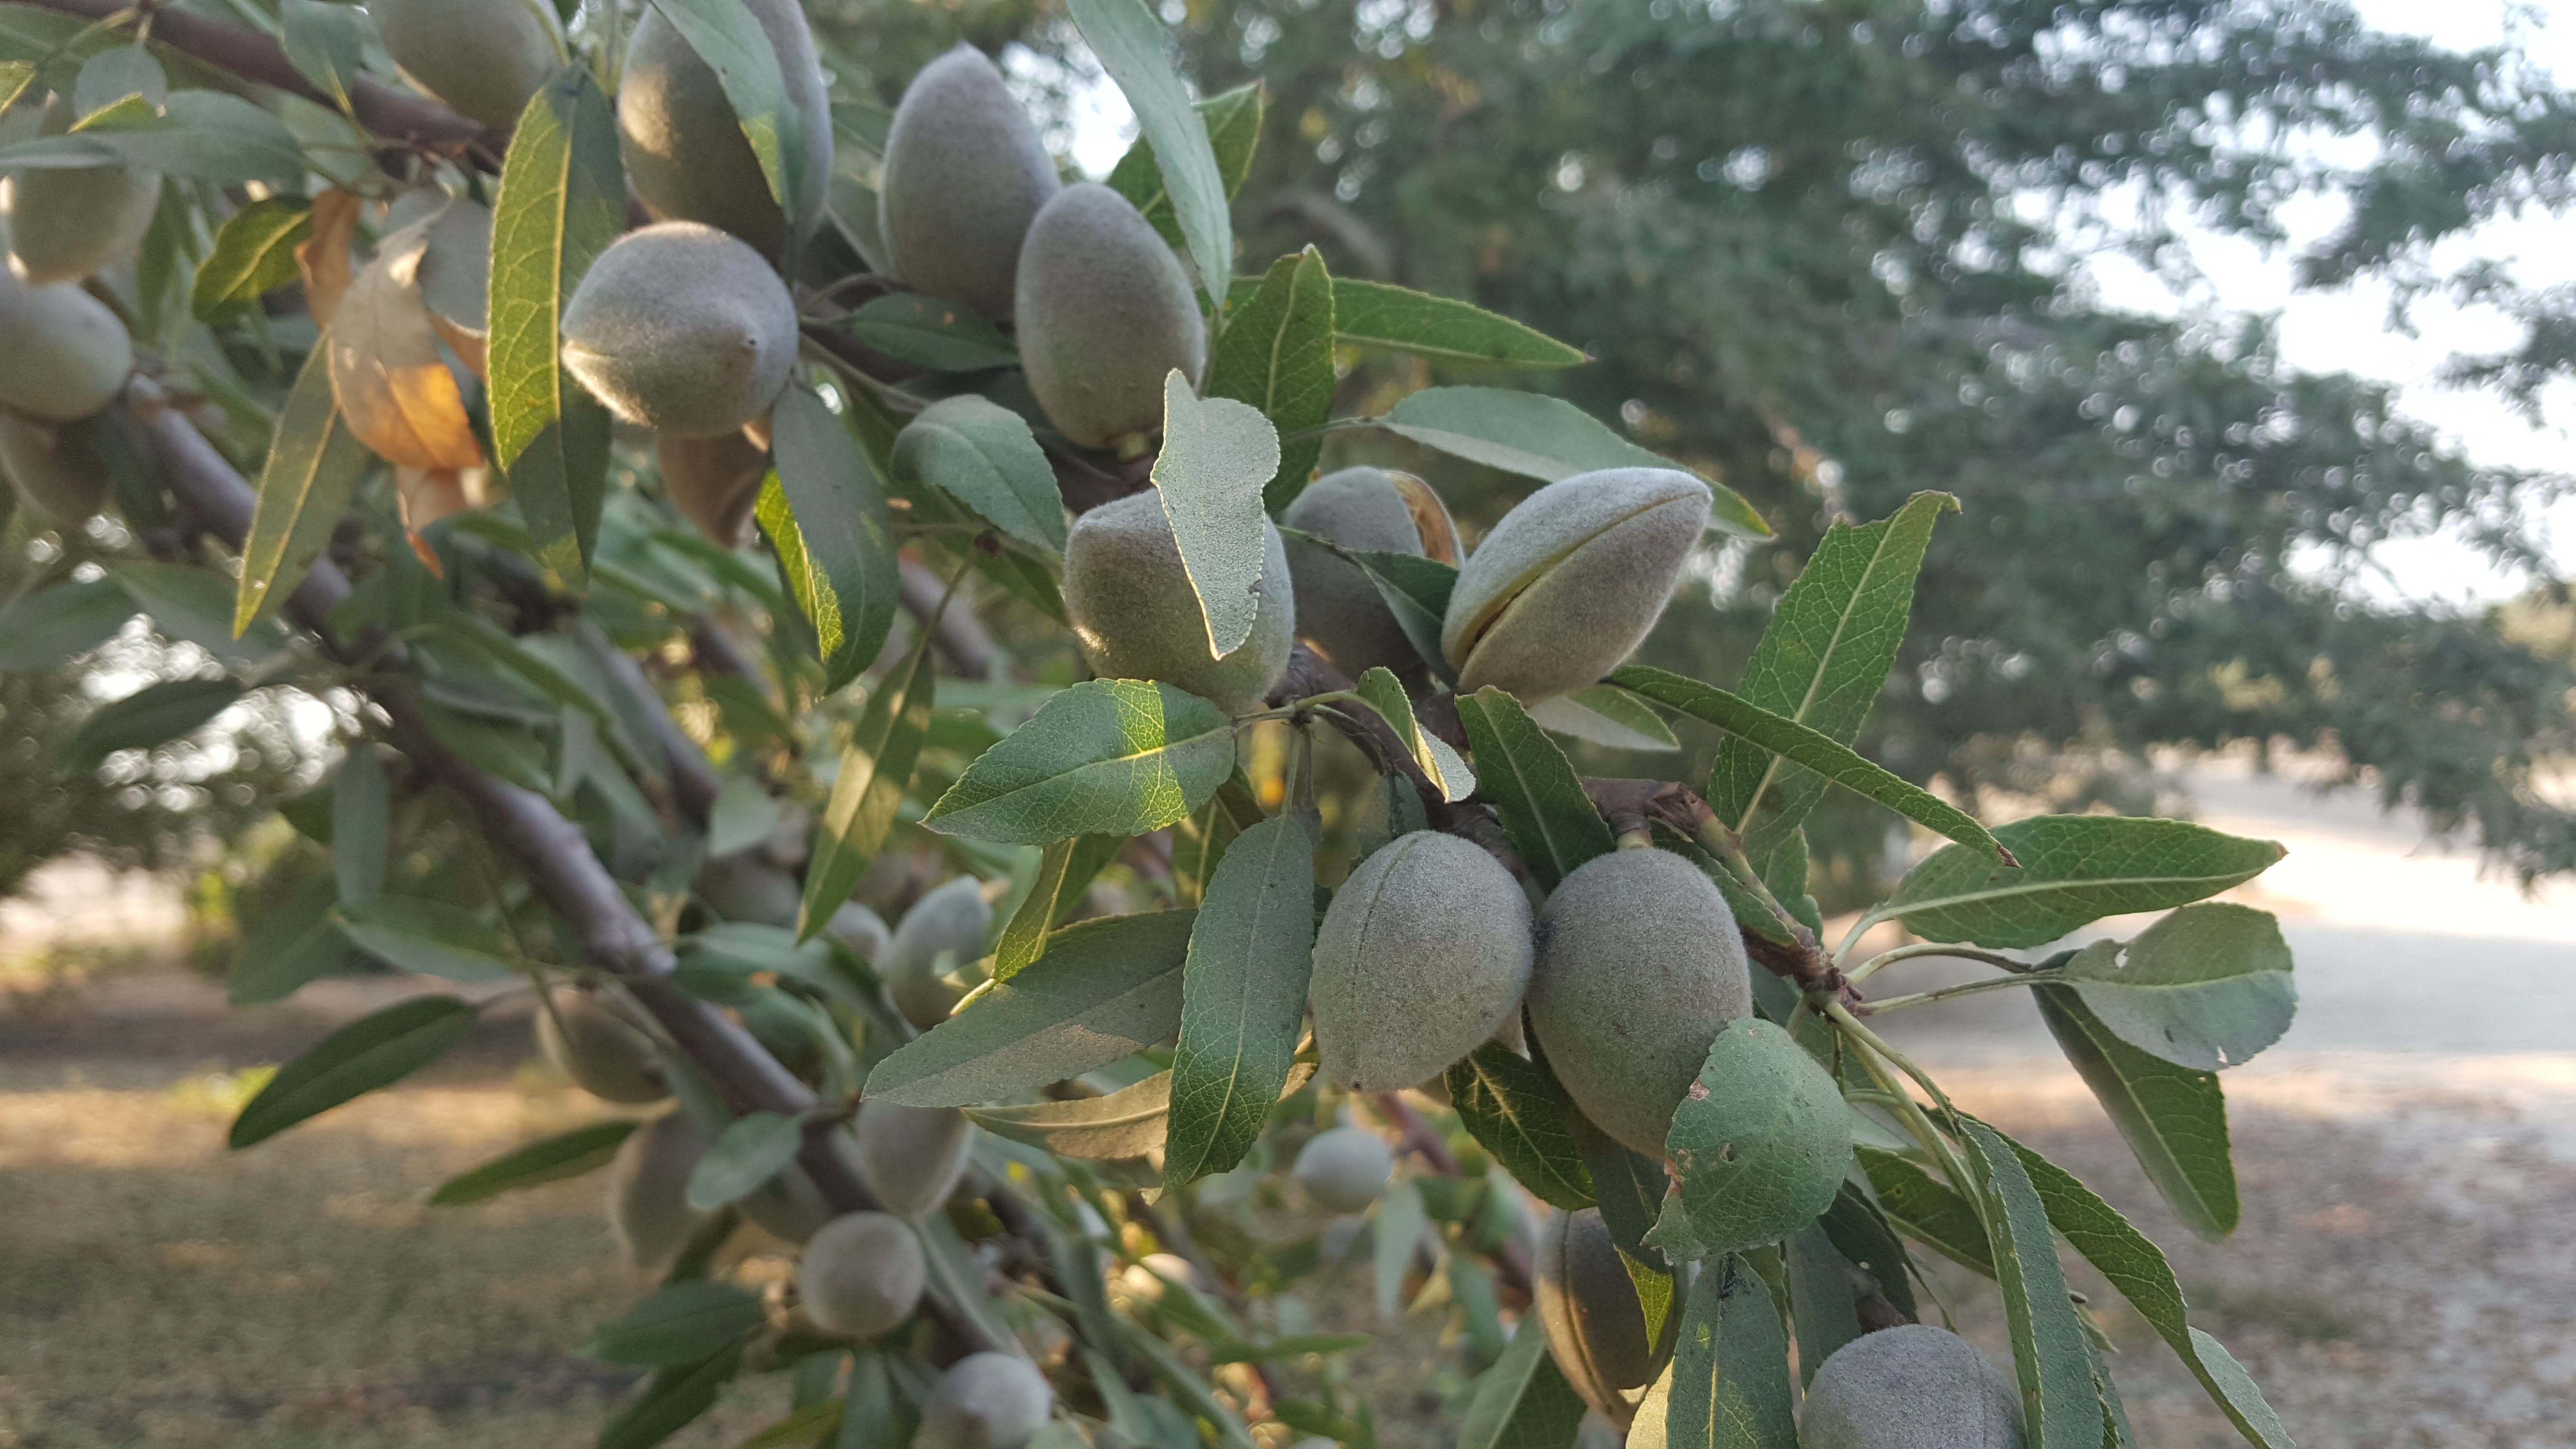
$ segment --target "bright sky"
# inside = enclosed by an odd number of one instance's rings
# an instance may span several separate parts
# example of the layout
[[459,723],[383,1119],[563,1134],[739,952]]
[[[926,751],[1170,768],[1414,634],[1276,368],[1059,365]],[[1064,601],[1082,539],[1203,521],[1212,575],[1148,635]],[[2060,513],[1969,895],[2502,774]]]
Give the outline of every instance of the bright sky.
[[[2180,297],[2124,257],[2089,258],[2083,269],[2104,304],[2142,312],[2220,317],[2253,313],[2276,315],[2285,360],[2307,371],[2347,371],[2395,386],[2402,412],[2435,427],[2479,463],[2576,472],[2568,425],[2576,420],[2576,388],[2559,386],[2547,398],[2548,425],[2537,428],[2494,396],[2442,385],[2437,373],[2454,354],[2501,351],[2515,344],[2519,329],[2489,308],[2462,309],[2437,298],[2417,304],[2412,335],[2390,330],[2384,285],[2296,293],[2291,284],[2300,248],[2331,233],[2343,214],[2339,201],[2319,197],[2290,209],[2291,244],[2269,252],[2244,241],[2201,234],[2190,238],[2205,284]],[[2563,82],[2576,81],[2576,0],[2352,0],[2369,24],[2461,49],[2492,45],[2511,34],[2540,66]],[[2383,572],[2356,585],[2366,596],[2475,606],[2509,597],[2527,587],[2528,578],[2502,572],[2456,539],[2438,536],[2384,544],[2373,557]],[[2576,220],[2536,216],[2498,222],[2438,247],[2432,263],[2445,275],[2474,259],[2501,261],[2526,285],[2576,283]],[[1092,175],[1104,175],[1137,132],[1131,110],[1106,79],[1077,90],[1069,134],[1055,138]],[[2558,573],[2576,577],[2576,498],[2543,514]]]

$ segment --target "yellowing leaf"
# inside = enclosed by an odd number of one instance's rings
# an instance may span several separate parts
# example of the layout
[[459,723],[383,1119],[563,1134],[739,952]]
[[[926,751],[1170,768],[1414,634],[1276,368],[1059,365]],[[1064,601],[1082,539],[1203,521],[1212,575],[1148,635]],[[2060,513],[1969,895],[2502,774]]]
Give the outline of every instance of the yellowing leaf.
[[312,204],[310,237],[295,248],[294,256],[305,285],[309,308],[318,326],[329,329],[353,278],[350,247],[362,205],[360,197],[334,188],[323,192]]
[[399,467],[440,470],[478,469],[484,461],[453,375],[441,358],[417,277],[427,247],[426,228],[415,226],[393,236],[342,297],[328,341],[333,391],[351,430],[374,451]]

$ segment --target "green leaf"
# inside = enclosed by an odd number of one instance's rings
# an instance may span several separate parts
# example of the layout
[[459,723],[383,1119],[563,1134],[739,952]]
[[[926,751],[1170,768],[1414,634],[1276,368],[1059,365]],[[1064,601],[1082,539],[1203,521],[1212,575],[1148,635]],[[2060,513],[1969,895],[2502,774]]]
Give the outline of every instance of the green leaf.
[[112,577],[84,580],[66,579],[18,597],[0,610],[0,672],[11,673],[55,668],[109,640],[138,612],[133,596]]
[[1855,1150],[1886,1218],[1898,1231],[1987,1277],[1994,1277],[1991,1250],[1973,1204],[1909,1157],[1863,1145]]
[[1802,1386],[1811,1384],[1815,1370],[1838,1349],[1861,1335],[1852,1268],[1820,1223],[1790,1236],[1782,1245]]
[[1488,1042],[1448,1069],[1444,1080],[1455,1108],[1471,1135],[1525,1188],[1546,1203],[1563,1211],[1575,1211],[1595,1204],[1593,1180],[1577,1147],[1569,1121],[1580,1112],[1545,1065],[1527,1060],[1498,1042]]
[[299,274],[294,252],[312,233],[311,203],[302,197],[272,197],[255,201],[225,220],[217,232],[210,253],[198,266],[190,288],[190,309],[199,320],[211,323],[223,322],[268,294],[296,282]]
[[1586,362],[1586,354],[1512,320],[1459,301],[1378,282],[1337,278],[1333,285],[1334,326],[1340,341],[1354,346],[1420,356],[1443,364],[1560,369]]
[[327,332],[309,353],[281,409],[259,481],[258,498],[245,542],[232,625],[236,636],[245,633],[273,604],[290,596],[327,545],[360,480],[375,463],[375,457],[348,427],[338,408],[329,375]]
[[349,750],[336,779],[331,846],[340,904],[358,908],[377,898],[382,892],[388,857],[389,790],[382,766],[371,744],[361,740]]
[[1543,888],[1550,891],[1579,865],[1614,848],[1614,840],[1562,752],[1507,693],[1489,686],[1456,700],[1484,795],[1496,806],[1507,838]]
[[166,102],[169,91],[167,77],[146,46],[130,45],[103,50],[83,62],[71,91],[75,111],[84,118],[128,98],[140,98],[147,106],[158,107]]
[[[971,1325],[988,1340],[999,1343],[1015,1342],[1012,1325],[1000,1319],[995,1301],[985,1289],[987,1271],[946,1214],[936,1213],[911,1225],[924,1250],[929,1298],[960,1320]],[[876,1440],[863,1447],[875,1449]]]
[[818,825],[799,912],[798,940],[808,940],[824,930],[884,844],[909,785],[935,706],[936,672],[925,635],[872,693],[841,759],[831,795]]
[[1235,765],[1232,726],[1214,705],[1164,684],[1130,680],[1092,680],[1052,695],[1029,721],[978,758],[924,817],[924,824],[945,834],[1004,844],[1043,844],[1085,833],[1131,836],[1166,827],[1191,813],[1225,782]]
[[1526,1318],[1495,1366],[1478,1378],[1459,1433],[1458,1449],[1571,1449],[1587,1409],[1584,1402],[1559,1369],[1538,1324]]
[[1438,786],[1445,801],[1464,800],[1477,789],[1476,776],[1447,743],[1421,729],[1406,691],[1394,674],[1382,665],[1366,670],[1355,691],[1380,715],[1431,781]]
[[447,1054],[470,1031],[476,1019],[476,1007],[455,997],[435,996],[402,1001],[341,1028],[283,1067],[242,1110],[231,1126],[227,1142],[232,1149],[247,1148],[291,1126],[363,1094],[388,1085]]
[[768,186],[795,235],[806,234],[808,222],[818,215],[825,198],[806,195],[807,138],[802,120],[789,96],[776,51],[759,21],[741,0],[651,0],[718,78]]
[[[1892,517],[1861,527],[1833,524],[1776,608],[1737,690],[1747,703],[1807,726],[1839,744],[1851,745],[1891,671],[1907,627],[1920,565],[1939,516],[1959,509],[1953,496],[1920,492]],[[1731,734],[1720,744],[1704,793],[1721,822],[1745,837],[1749,854],[1764,855],[1797,828],[1825,790],[1826,779],[1743,737]]]
[[2116,942],[2098,942],[2080,951],[2063,968],[2064,977],[2102,1023],[2127,1042],[2183,1067],[2209,1072],[2244,1063],[2285,1034],[2297,1009],[2291,954],[2274,916],[2231,902],[2185,906],[2156,922],[2124,949]]
[[703,1361],[764,1325],[766,1313],[758,1296],[725,1282],[697,1279],[670,1283],[615,1319],[599,1326],[579,1352],[607,1362],[649,1367],[685,1366]]
[[1035,547],[1061,553],[1067,537],[1064,506],[1052,466],[1024,418],[978,395],[966,394],[935,401],[905,426],[896,441],[892,457],[896,477],[906,485],[936,487],[1010,536]]
[[1532,719],[1551,732],[1607,747],[1650,752],[1678,751],[1679,741],[1657,713],[1632,695],[1611,685],[1593,685],[1545,700],[1529,710]]
[[[840,1398],[822,1398],[797,1408],[740,1443],[734,1449],[794,1449],[822,1444],[826,1439],[835,1437],[843,1422],[846,1406]],[[837,1355],[831,1362],[837,1368]]]
[[1666,1413],[1667,1445],[1678,1449],[1795,1449],[1798,1443],[1781,1317],[1764,1280],[1738,1257],[1731,1255],[1703,1268],[1686,1298],[1670,1373],[1672,1378]]
[[[1022,900],[997,942],[991,977],[1004,982],[1041,956],[1054,929],[1082,898],[1089,885],[1127,842],[1115,835],[1082,835],[1047,844],[1042,850],[1039,870],[1028,895]],[[1182,868],[1177,861],[1181,847],[1175,841],[1176,875]]]
[[891,358],[941,372],[967,372],[1014,365],[1019,361],[1015,345],[988,321],[951,301],[905,293],[873,298],[839,326],[858,342]]
[[[900,604],[898,569],[886,500],[878,479],[849,427],[813,392],[792,387],[777,402],[773,417],[772,454],[781,497],[762,496],[756,512],[773,542],[792,592],[813,627],[818,655],[825,664],[827,689],[838,690],[863,672],[880,653]],[[795,536],[792,549],[780,541],[788,530]]]
[[[1281,436],[1281,460],[1263,490],[1264,509],[1275,515],[1293,501],[1311,476],[1322,448],[1321,428],[1329,421],[1336,376],[1332,361],[1335,289],[1320,252],[1312,246],[1276,262],[1249,301],[1232,307],[1207,372],[1206,395],[1239,401],[1260,410]],[[1311,434],[1291,441],[1287,434]]]
[[1418,555],[1397,552],[1353,550],[1295,529],[1282,527],[1282,537],[1323,549],[1353,564],[1366,575],[1425,665],[1444,683],[1453,683],[1456,675],[1441,652],[1440,638],[1448,600],[1455,587],[1457,567]]
[[1421,1191],[1414,1179],[1398,1176],[1386,1185],[1373,1211],[1372,1228],[1373,1285],[1379,1317],[1394,1318],[1403,1306],[1403,1285],[1429,1217]]
[[334,879],[317,876],[266,913],[243,942],[227,984],[227,1002],[236,1005],[258,1005],[283,1000],[316,979],[349,971],[363,961],[328,915],[338,896]]
[[75,772],[93,770],[119,750],[153,748],[186,735],[207,724],[246,693],[241,685],[229,679],[190,678],[160,682],[97,708],[84,721],[68,746],[67,767]]
[[1977,1121],[1962,1122],[1962,1135],[1988,1198],[1989,1234],[2013,1345],[2024,1410],[2026,1440],[2031,1449],[2100,1449],[2101,1409],[2093,1378],[2086,1329],[2071,1299],[2044,1205],[2021,1161],[1997,1133]]
[[1256,1139],[1287,1083],[1302,1030],[1315,932],[1313,842],[1301,821],[1285,813],[1244,829],[1218,864],[1192,927],[1183,982],[1183,1007],[1172,1079],[1170,1141],[1166,1147],[1163,1180],[1168,1190],[1237,1166]]
[[515,974],[499,929],[463,908],[432,898],[380,895],[357,905],[344,905],[337,920],[341,930],[358,948],[397,968],[460,982],[502,980]]
[[1165,911],[1080,922],[1055,934],[1045,955],[1008,982],[991,987],[952,1017],[878,1062],[867,1083],[867,1095],[901,1105],[958,1107],[1002,1101],[1109,1064],[1170,1036],[1180,1027],[1183,967],[1195,912]]
[[2050,1223],[2173,1348],[2247,1441],[2266,1449],[2289,1449],[2290,1437],[2246,1373],[2216,1340],[2188,1323],[2185,1297],[2163,1253],[2116,1211],[2074,1177],[2016,1141],[2012,1146],[2044,1206]]
[[1841,1094],[1833,1079],[1786,1030],[1765,1020],[1730,1020],[1717,1034],[1695,1084],[1676,1112],[1666,1141],[1677,1181],[1651,1241],[1676,1257],[1710,1258],[1782,1239],[1813,1223],[1830,1206],[1852,1161],[1852,1145]]
[[[1101,65],[1128,100],[1151,152],[1178,229],[1204,288],[1215,295],[1232,275],[1233,242],[1228,204],[1233,192],[1212,145],[1209,118],[1193,105],[1172,60],[1166,28],[1142,0],[1069,0],[1067,11]],[[1250,124],[1256,140],[1259,122],[1256,90]],[[1240,164],[1248,167],[1251,151],[1245,146]]]
[[1898,1236],[1870,1195],[1847,1179],[1819,1225],[1837,1251],[1854,1265],[1869,1273],[1888,1302],[1910,1318],[1919,1318],[1909,1276],[1911,1260]]
[[1612,683],[1716,726],[1768,752],[1779,754],[1944,836],[2009,860],[2000,843],[1975,818],[1857,754],[1848,746],[1806,726],[1726,692],[1667,671],[1632,664],[1613,672]]
[[804,1124],[799,1117],[757,1110],[743,1115],[729,1123],[693,1169],[685,1195],[689,1208],[703,1212],[726,1206],[758,1190],[792,1162],[803,1145]]
[[[1206,129],[1228,199],[1235,195],[1247,179],[1257,148],[1264,112],[1261,85],[1255,82],[1195,103]],[[1105,183],[1128,198],[1175,250],[1187,247],[1150,140],[1141,136],[1122,156]]]
[[631,1399],[619,1408],[600,1432],[596,1449],[652,1449],[709,1411],[721,1390],[738,1372],[742,1349],[737,1345],[693,1366],[657,1369]]
[[37,77],[37,66],[32,61],[12,60],[0,64],[0,110],[4,110],[16,104]]
[[545,563],[573,580],[583,578],[597,542],[609,451],[609,415],[560,365],[559,323],[565,304],[592,261],[624,231],[626,194],[614,110],[585,65],[575,63],[532,96],[512,136],[494,209],[489,294],[488,393],[494,454]]
[[[1382,426],[1416,443],[1485,466],[1547,482],[1602,469],[1623,467],[1680,468],[1677,463],[1636,445],[1567,401],[1538,393],[1483,387],[1434,387],[1407,396],[1379,420]],[[1704,479],[1713,491],[1715,523],[1752,536],[1768,536],[1770,530],[1750,504],[1725,485]]]
[[1166,1070],[1105,1096],[1018,1106],[968,1108],[966,1115],[995,1134],[1064,1158],[1108,1161],[1138,1157],[1164,1145],[1175,1074]]
[[149,616],[156,631],[169,638],[196,644],[218,659],[258,672],[288,643],[284,627],[273,620],[259,622],[237,639],[231,627],[235,592],[218,571],[194,565],[128,559],[110,565],[109,574]]
[[95,166],[101,159],[170,178],[230,187],[256,181],[292,188],[301,184],[308,162],[294,137],[276,116],[241,97],[206,89],[173,92],[158,112],[147,102],[117,105],[83,119],[75,134],[42,138],[0,150],[0,168],[27,165]]
[[1268,551],[1263,489],[1281,467],[1277,429],[1254,408],[1232,399],[1194,396],[1187,378],[1176,368],[1166,376],[1164,440],[1151,475],[1203,614],[1214,658],[1231,655],[1247,640],[1258,615]]
[[[1640,1267],[1669,1283],[1665,1254],[1646,1241],[1651,1234],[1670,1184],[1663,1162],[1632,1150],[1610,1138],[1579,1112],[1567,1117],[1567,1129],[1587,1172],[1595,1201],[1615,1243],[1629,1260],[1630,1275],[1643,1288]],[[1651,1337],[1660,1338],[1660,1323],[1655,1323]]]
[[2151,1180],[2192,1233],[2212,1241],[2225,1237],[2237,1226],[2240,1211],[2222,1086],[2215,1073],[2177,1065],[2128,1043],[2111,1031],[2078,993],[2065,986],[2041,986],[2033,991],[2043,1019],[2071,1064],[2093,1092]]
[[729,855],[765,842],[776,830],[782,817],[776,800],[755,780],[738,778],[726,781],[709,810],[704,853],[711,858]]
[[2000,950],[2044,945],[2105,916],[2163,910],[2209,897],[2262,873],[2286,853],[2278,843],[2238,838],[2186,822],[2132,816],[2039,816],[2000,827],[1995,834],[2011,850],[2018,866],[1999,866],[1990,854],[1949,847],[1936,852],[1911,870],[1877,914],[1899,920],[1914,934],[1933,941],[1965,941]]
[[588,1124],[526,1145],[447,1180],[427,1199],[431,1206],[459,1206],[484,1201],[507,1192],[583,1175],[609,1164],[622,1142],[642,1123],[632,1119],[617,1119]]
[[363,51],[371,31],[361,12],[350,6],[318,0],[283,0],[280,11],[282,49],[297,73],[347,109],[351,84],[364,74]]

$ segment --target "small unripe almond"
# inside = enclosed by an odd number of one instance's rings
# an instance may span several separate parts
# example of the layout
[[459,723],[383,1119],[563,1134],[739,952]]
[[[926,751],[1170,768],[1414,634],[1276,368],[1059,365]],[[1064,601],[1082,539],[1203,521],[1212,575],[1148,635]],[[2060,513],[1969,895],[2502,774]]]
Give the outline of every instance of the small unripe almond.
[[1437,1075],[1486,1040],[1521,1003],[1533,960],[1530,910],[1513,876],[1482,849],[1454,835],[1421,830],[1399,837],[1361,863],[1333,898],[1316,936],[1310,989],[1315,1033],[1325,1074],[1342,1087],[1367,1092],[1402,1090]]
[[1195,383],[1206,362],[1207,333],[1189,279],[1168,245],[1129,201],[1103,184],[1081,183],[1064,188],[1036,214],[1020,251],[1013,305],[1026,380],[1054,426],[1079,447],[1135,449],[1162,425],[1165,379],[1175,368]]
[[111,491],[111,480],[104,461],[89,444],[81,423],[57,424],[36,421],[0,409],[0,467],[21,498],[42,520],[62,528],[74,527],[100,511]]
[[584,1090],[605,1100],[624,1103],[654,1102],[670,1095],[658,1058],[647,1035],[609,1010],[589,992],[564,987],[551,992],[552,1011],[541,1009],[535,1014],[536,1036],[542,1054],[554,1068]]
[[890,940],[890,929],[875,911],[857,901],[848,901],[839,907],[824,928],[823,935],[871,964],[881,959]]
[[1716,886],[1691,862],[1670,852],[1638,848],[1595,857],[1564,878],[1539,912],[1537,957],[1527,995],[1530,1023],[1552,1067],[1577,1106],[1608,1135],[1636,1151],[1661,1158],[1672,1115],[1695,1080],[1723,1023],[1752,1015],[1748,960],[1734,917]]
[[1807,1449],[2022,1449],[2025,1437],[2021,1398],[2014,1385],[1975,1348],[1956,1335],[1934,1326],[1915,1324],[1866,1333],[1835,1351],[1818,1367],[1807,1388],[1800,1418],[1800,1443]]
[[131,339],[113,312],[74,283],[27,284],[0,268],[0,405],[42,421],[68,422],[92,416],[107,407],[122,391],[134,365]]
[[1102,678],[1155,679],[1206,699],[1233,715],[1256,708],[1284,674],[1293,649],[1297,603],[1283,542],[1276,528],[1265,521],[1266,554],[1255,620],[1249,637],[1230,655],[1215,657],[1204,613],[1185,568],[1158,490],[1149,489],[1089,510],[1071,528],[1064,554],[1063,597],[1077,640],[1092,671]]
[[386,51],[409,82],[455,111],[487,127],[506,131],[516,125],[529,99],[565,64],[558,25],[542,0],[370,0],[367,7]]
[[705,1219],[686,1204],[686,1189],[691,1175],[712,1139],[684,1113],[676,1110],[651,1120],[629,1134],[613,1157],[608,1176],[608,1217],[628,1264],[639,1269],[656,1269],[669,1262]]
[[[1303,490],[1280,517],[1286,526],[1356,551],[1406,553],[1454,563],[1459,555],[1454,525],[1437,495],[1417,478],[1370,467],[1354,467],[1323,476]],[[1296,588],[1298,631],[1350,678],[1381,665],[1402,674],[1418,673],[1424,665],[1375,586],[1358,566],[1313,544],[1291,542],[1286,553]]]
[[738,430],[706,438],[663,437],[656,440],[657,461],[664,489],[675,507],[717,545],[731,551],[749,542],[754,509],[769,465],[766,451]]
[[748,850],[708,860],[699,870],[692,886],[701,902],[722,920],[794,928],[801,903],[801,889],[794,877],[754,852]]
[[[153,219],[161,194],[160,174],[119,165],[28,169],[0,181],[0,208],[8,212],[9,267],[20,280],[35,284],[77,281],[137,253]],[[58,95],[45,109],[42,131],[48,135],[67,132],[76,119],[72,103]]]
[[1460,694],[1495,685],[1528,704],[1593,684],[1628,657],[1656,623],[1709,514],[1713,497],[1704,481],[1672,469],[1618,468],[1567,477],[1537,490],[1505,515],[1461,569],[1444,621],[1442,649],[1459,674]]
[[898,1011],[913,1025],[925,1030],[946,1019],[961,993],[941,979],[942,973],[982,959],[991,923],[991,907],[983,896],[981,883],[971,876],[959,876],[926,893],[899,921],[877,965],[878,973]]
[[1061,187],[1054,164],[1025,112],[1011,95],[1000,72],[983,53],[963,42],[922,69],[906,88],[889,127],[879,188],[880,222],[893,273],[918,292],[963,304],[995,322],[1010,320],[1022,245],[1034,217]]
[[856,1338],[871,1338],[900,1326],[915,1310],[926,1288],[926,1259],[917,1237],[907,1224],[885,1213],[861,1212],[836,1217],[816,1231],[803,1248],[797,1275],[798,1299],[807,1316],[825,1331]]
[[1313,1204],[1332,1213],[1362,1212],[1382,1194],[1393,1167],[1392,1155],[1385,1141],[1373,1132],[1351,1125],[1321,1131],[1304,1144],[1290,1174]]
[[834,141],[827,88],[810,28],[798,0],[742,0],[771,43],[803,149],[799,189],[807,206],[792,222],[781,209],[718,76],[658,6],[645,6],[630,37],[617,97],[622,156],[629,184],[655,220],[684,220],[725,228],[767,257],[779,257],[814,233],[831,179]]
[[951,1108],[917,1108],[882,1102],[864,1103],[854,1126],[860,1175],[888,1213],[918,1219],[940,1209],[952,1194],[973,1154],[977,1128],[962,1112]]
[[756,251],[725,232],[692,222],[666,222],[625,234],[604,251],[585,274],[564,313],[562,362],[612,413],[669,437],[707,438],[735,432],[769,411],[787,384],[799,343],[795,304],[779,274]]
[[1534,1306],[1558,1366],[1585,1401],[1607,1415],[1625,1411],[1618,1392],[1644,1386],[1652,1376],[1656,1352],[1646,1333],[1643,1309],[1633,1281],[1597,1208],[1553,1214],[1540,1226],[1534,1268]]
[[921,1423],[911,1449],[1021,1449],[1049,1419],[1054,1400],[1051,1386],[1035,1366],[1017,1355],[990,1350],[970,1355],[950,1367],[923,1406]]

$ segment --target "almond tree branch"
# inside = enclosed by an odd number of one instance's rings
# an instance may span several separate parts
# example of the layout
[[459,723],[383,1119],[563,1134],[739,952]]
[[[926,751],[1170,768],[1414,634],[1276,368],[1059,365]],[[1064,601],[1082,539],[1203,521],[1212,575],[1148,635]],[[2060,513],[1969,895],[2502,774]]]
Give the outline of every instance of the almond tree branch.
[[[675,957],[597,859],[583,833],[540,795],[482,772],[440,742],[413,695],[382,674],[370,693],[415,770],[444,786],[466,805],[489,841],[514,859],[536,890],[570,925],[591,964],[620,977],[680,1050],[701,1068],[735,1110],[801,1115],[818,1105],[812,1092],[734,1020],[668,984]],[[185,416],[154,398],[140,397],[135,405],[159,452],[169,484],[199,525],[238,551],[248,532],[257,501],[253,489]],[[329,615],[349,596],[350,582],[328,559],[318,561],[287,602],[286,612],[338,659],[357,656],[329,630]],[[880,1208],[846,1156],[819,1132],[809,1134],[800,1164],[836,1213]],[[982,1348],[1016,1351],[1015,1344],[989,1341],[969,1316],[934,1305],[944,1325]]]
[[[132,0],[29,0],[37,6],[96,22],[148,16],[151,38],[204,63],[254,82],[336,109],[337,102],[302,77],[277,43],[243,26],[195,12],[155,4],[139,5]],[[470,157],[489,170],[496,167],[510,140],[506,132],[485,128],[429,98],[358,76],[349,83],[349,98],[356,122],[371,132],[392,141],[452,157]]]

